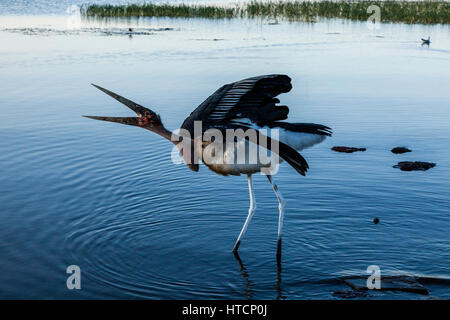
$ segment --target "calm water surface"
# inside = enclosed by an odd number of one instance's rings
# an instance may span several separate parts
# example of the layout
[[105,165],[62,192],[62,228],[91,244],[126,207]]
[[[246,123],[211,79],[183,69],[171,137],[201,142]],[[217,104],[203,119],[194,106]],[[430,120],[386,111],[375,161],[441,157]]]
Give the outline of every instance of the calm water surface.
[[[379,265],[383,274],[409,274],[437,279],[426,284],[432,297],[450,299],[450,239],[449,235],[450,137],[450,31],[448,26],[383,24],[379,30],[369,30],[365,23],[334,21],[269,25],[267,21],[227,20],[222,21],[154,19],[102,21],[83,21],[80,29],[67,30],[67,16],[24,16],[4,15],[0,17],[0,191],[0,298],[127,298],[335,299],[334,290],[349,290],[340,278],[347,274],[365,276],[368,265]],[[305,178],[284,163],[275,179],[287,201],[281,269],[276,264],[277,201],[265,176],[253,176],[258,208],[240,249],[240,262],[230,252],[246,216],[249,204],[246,177],[219,177],[203,166],[197,174],[171,161],[171,145],[153,134],[140,129],[81,118],[83,114],[120,116],[131,115],[126,108],[89,85],[93,82],[120,93],[160,113],[167,128],[176,129],[197,105],[222,84],[265,73],[287,73],[293,78],[293,91],[281,96],[282,103],[290,106],[290,120],[321,123],[333,127],[334,137],[302,153],[311,167]],[[426,172],[403,172],[391,166],[404,159],[436,162],[438,166]],[[66,288],[66,267],[75,263],[82,270],[82,289],[71,291]],[[329,149],[336,145],[367,147],[366,153],[337,154]],[[388,292],[371,294],[376,299],[429,298],[412,294]],[[393,156],[391,147],[408,146],[414,152]],[[431,35],[431,47],[421,47],[419,39]],[[143,34],[130,36],[125,31],[130,25]],[[375,216],[381,220],[376,226],[372,221]]]

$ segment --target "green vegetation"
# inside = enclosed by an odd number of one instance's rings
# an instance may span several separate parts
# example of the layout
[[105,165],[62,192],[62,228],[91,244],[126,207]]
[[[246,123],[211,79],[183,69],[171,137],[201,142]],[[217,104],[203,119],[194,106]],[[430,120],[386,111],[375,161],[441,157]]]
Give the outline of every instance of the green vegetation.
[[231,18],[236,17],[239,11],[238,7],[232,8],[208,5],[182,4],[158,4],[146,3],[144,4],[112,5],[88,5],[81,8],[81,13],[86,16],[107,17],[139,17],[143,16],[148,17],[176,17],[191,18],[195,17],[208,18]]
[[365,21],[372,14],[366,12],[369,6],[373,5],[380,6],[381,20],[391,22],[418,23],[428,24],[441,23],[450,23],[450,3],[442,1],[424,1],[418,2],[396,1],[337,1],[339,2],[326,1],[316,2],[288,1],[286,2],[266,2],[268,3],[251,2],[246,8],[246,12],[249,17],[264,16],[281,17],[290,20],[295,20],[299,17],[309,20],[314,20],[318,17],[329,18],[343,18],[347,19]]
[[82,14],[86,16],[103,17],[169,17],[222,19],[239,17],[260,18],[277,18],[293,21],[298,20],[315,21],[319,18],[339,18],[365,21],[373,13],[367,13],[367,8],[372,5],[378,5],[381,10],[381,20],[388,22],[418,23],[427,24],[450,24],[450,2],[437,0],[421,1],[349,1],[345,0],[339,1],[329,1],[311,2],[296,0],[291,1],[265,2],[254,1],[240,5],[174,4],[154,4],[150,3],[121,5],[89,5],[82,7]]

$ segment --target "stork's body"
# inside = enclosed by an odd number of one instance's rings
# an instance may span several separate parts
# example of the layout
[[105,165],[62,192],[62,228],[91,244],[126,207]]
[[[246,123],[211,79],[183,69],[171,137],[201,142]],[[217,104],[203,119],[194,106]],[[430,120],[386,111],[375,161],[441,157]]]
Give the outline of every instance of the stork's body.
[[[153,131],[175,144],[180,151],[184,160],[191,170],[198,171],[199,166],[195,159],[201,159],[209,169],[220,175],[235,175],[246,174],[248,178],[250,205],[248,215],[233,250],[237,251],[238,247],[256,208],[256,204],[252,184],[252,174],[265,171],[275,193],[279,204],[278,245],[277,254],[281,254],[281,239],[285,202],[272,178],[271,172],[277,169],[279,163],[284,160],[294,168],[298,173],[305,175],[308,165],[305,159],[297,152],[321,142],[331,134],[330,128],[323,125],[307,123],[292,123],[281,121],[286,119],[289,111],[288,106],[278,106],[279,100],[275,97],[281,93],[288,92],[292,88],[289,77],[285,75],[266,75],[246,79],[223,86],[209,97],[187,117],[183,123],[179,134],[172,133],[164,127],[159,116],[152,111],[101,87],[96,87],[126,105],[138,114],[137,118],[87,116],[90,118],[137,126]],[[210,151],[213,141],[205,139],[204,135],[212,128],[222,134],[223,149],[219,149],[221,157],[211,159],[206,157],[206,153]],[[230,129],[255,132],[256,138],[242,137],[236,139],[231,142],[225,138]],[[256,151],[259,156],[261,149],[270,154],[269,163],[258,156],[251,161],[250,155]],[[269,136],[275,129],[279,136]],[[197,123],[201,123],[201,130],[196,130]],[[242,152],[246,153],[244,158],[238,157]],[[266,171],[269,166],[272,171]],[[187,141],[190,147],[186,148]],[[217,153],[215,148],[212,154]]]

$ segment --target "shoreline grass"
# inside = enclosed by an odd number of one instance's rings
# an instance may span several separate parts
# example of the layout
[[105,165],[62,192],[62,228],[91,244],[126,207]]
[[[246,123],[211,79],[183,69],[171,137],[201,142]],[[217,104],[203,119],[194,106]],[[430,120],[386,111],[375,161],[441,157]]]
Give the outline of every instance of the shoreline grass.
[[156,17],[189,18],[225,19],[238,18],[255,18],[282,19],[292,21],[315,21],[319,18],[337,18],[364,21],[372,14],[367,12],[367,8],[372,5],[376,5],[381,8],[381,22],[398,22],[412,24],[450,24],[450,2],[438,0],[418,1],[351,1],[347,0],[333,1],[326,0],[313,2],[297,0],[289,0],[287,1],[253,1],[241,4],[210,5],[206,4],[157,4],[151,3],[119,5],[99,5],[91,4],[81,7],[81,15],[88,17]]

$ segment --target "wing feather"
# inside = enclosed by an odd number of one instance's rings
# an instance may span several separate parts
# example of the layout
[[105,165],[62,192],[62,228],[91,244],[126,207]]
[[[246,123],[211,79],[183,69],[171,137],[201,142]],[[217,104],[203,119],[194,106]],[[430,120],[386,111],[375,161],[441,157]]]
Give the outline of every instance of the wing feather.
[[[189,132],[194,138],[194,121],[202,121],[202,133],[211,128],[222,130],[236,128],[247,129],[251,127],[280,127],[301,132],[306,130],[308,132],[329,135],[328,127],[309,124],[293,124],[283,123],[278,121],[287,119],[289,108],[283,105],[276,105],[281,101],[275,97],[282,93],[289,92],[292,87],[290,78],[286,75],[273,74],[249,78],[222,86],[201,104],[186,118],[181,127]],[[305,159],[294,149],[281,141],[277,141],[279,145],[278,155],[286,161],[299,173],[304,175],[308,169],[308,165]],[[273,140],[268,136],[269,142],[267,146],[270,151]]]
[[263,126],[269,122],[286,119],[289,111],[288,106],[278,106],[279,100],[274,98],[281,93],[289,92],[292,87],[290,78],[286,75],[272,74],[274,75],[264,75],[246,79],[225,85],[220,88],[209,97],[186,118],[181,127],[189,131],[192,137],[194,134],[194,121],[202,121],[202,126],[203,132],[212,127],[218,127],[228,124],[232,124],[237,120],[247,119],[258,126]]

